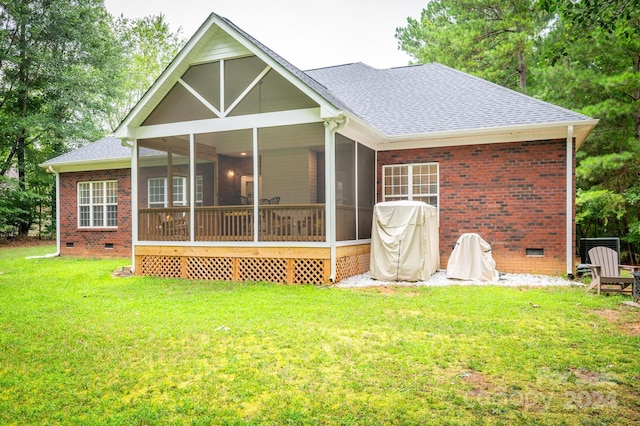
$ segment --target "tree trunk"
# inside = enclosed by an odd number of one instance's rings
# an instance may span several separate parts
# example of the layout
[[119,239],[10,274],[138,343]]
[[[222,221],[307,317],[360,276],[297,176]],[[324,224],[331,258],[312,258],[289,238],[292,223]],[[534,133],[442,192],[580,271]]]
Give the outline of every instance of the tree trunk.
[[[640,106],[636,111],[634,119],[635,119],[635,136],[637,141],[640,141]],[[634,68],[635,74],[640,74],[640,55],[637,55],[634,59]],[[634,93],[633,98],[636,104],[640,99],[640,90],[636,90]]]
[[518,53],[518,65],[519,81],[520,91],[525,94],[526,94],[526,68],[524,55],[524,51],[520,50]]
[[[19,38],[20,54],[19,77],[19,113],[21,118],[25,119],[27,114],[28,92],[28,65],[26,33],[26,17],[21,15],[20,33]],[[26,146],[26,136],[27,130],[23,126],[19,131],[16,141],[15,153],[17,163],[18,179],[19,187],[20,191],[26,191],[27,187],[26,170],[26,160],[25,156]],[[31,224],[23,220],[20,224],[19,235],[27,235]]]

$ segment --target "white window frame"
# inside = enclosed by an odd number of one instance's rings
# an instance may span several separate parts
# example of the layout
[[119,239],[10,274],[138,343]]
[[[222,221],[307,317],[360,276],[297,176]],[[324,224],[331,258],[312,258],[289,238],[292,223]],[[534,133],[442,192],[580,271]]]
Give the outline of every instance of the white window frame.
[[[84,229],[91,228],[109,228],[114,229],[118,227],[118,184],[117,180],[106,180],[104,181],[85,181],[77,183],[77,197],[78,219],[77,226]],[[88,220],[88,225],[84,222]],[[88,213],[88,218],[85,214]]]
[[[148,208],[164,208],[168,207],[168,196],[167,177],[155,177],[147,179],[147,190]],[[188,206],[189,194],[188,178],[185,176],[173,176],[173,198],[174,196],[173,205],[177,207],[183,207]],[[196,177],[196,204],[202,205],[203,199],[203,178],[201,174]],[[152,201],[152,184],[158,182],[162,182],[162,201]],[[176,191],[176,182],[182,182],[182,192]],[[176,195],[181,195],[181,199],[176,199]]]
[[[420,163],[404,164],[382,165],[382,197],[383,201],[407,200],[413,201],[414,200],[427,202],[427,204],[434,205],[433,203],[425,200],[425,198],[435,198],[436,201],[435,206],[439,209],[440,202],[439,190],[440,186],[439,163]],[[425,176],[432,177],[431,173],[424,175],[418,175],[414,174],[415,167],[421,167],[423,166],[436,168],[435,177],[435,182],[429,181],[421,184],[416,180],[421,176]],[[398,194],[387,194],[387,187],[394,186],[399,189]],[[428,187],[430,191],[426,193],[416,192],[416,189]],[[387,178],[393,179],[395,177],[395,181],[388,185]],[[402,182],[401,176],[406,176],[406,183]],[[396,171],[401,171],[404,169],[405,174],[397,174]],[[433,185],[435,185],[435,191],[430,190]]]

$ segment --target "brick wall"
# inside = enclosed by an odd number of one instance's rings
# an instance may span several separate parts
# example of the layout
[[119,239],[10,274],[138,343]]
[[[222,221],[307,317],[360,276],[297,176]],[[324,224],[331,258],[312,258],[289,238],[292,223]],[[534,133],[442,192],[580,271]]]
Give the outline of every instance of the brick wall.
[[[112,170],[65,173],[60,173],[60,243],[62,255],[92,257],[131,257],[131,227],[132,223],[131,208],[131,174],[129,169],[117,169]],[[118,229],[84,228],[78,228],[78,201],[77,186],[78,182],[95,181],[103,181],[106,180],[118,180]],[[109,244],[113,248],[106,248]]]
[[[382,201],[382,165],[439,162],[440,190],[440,243],[441,265],[445,268],[451,251],[460,235],[467,232],[475,232],[492,245],[492,253],[499,271],[529,273],[533,272],[553,275],[566,273],[565,231],[566,226],[566,140],[560,140],[417,149],[393,151],[378,151],[377,164],[377,185],[378,201]],[[543,256],[526,256],[526,248],[545,250]]]

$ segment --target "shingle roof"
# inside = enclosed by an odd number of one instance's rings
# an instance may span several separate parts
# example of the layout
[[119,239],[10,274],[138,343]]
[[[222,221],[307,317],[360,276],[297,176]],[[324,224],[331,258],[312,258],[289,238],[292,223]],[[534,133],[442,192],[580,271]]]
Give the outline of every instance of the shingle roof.
[[[362,63],[355,63],[312,70],[303,72],[227,19],[214,14],[232,28],[268,55],[285,69],[336,107],[357,117],[380,133],[390,138],[443,132],[499,128],[540,124],[569,123],[592,120],[586,116],[536,99],[437,63],[385,69],[377,69]],[[127,160],[131,158],[131,150],[122,145],[119,139],[109,136],[45,162],[42,166],[79,163],[92,161]]]
[[387,136],[395,136],[459,130],[505,127],[523,125],[568,122],[590,120],[587,116],[536,99],[437,63],[386,69],[376,69],[362,63],[350,64],[307,71],[307,74],[325,86],[327,90],[342,101],[352,113]]
[[121,140],[111,136],[108,136],[99,140],[86,145],[82,147],[49,160],[41,165],[44,166],[71,163],[107,160],[131,159],[131,148],[121,145]]
[[[131,160],[132,156],[132,152],[131,147],[123,146],[121,140],[112,136],[108,136],[99,140],[49,160],[42,164],[42,167],[66,164],[82,163],[87,162],[98,161],[102,162],[107,161],[120,161],[127,162]],[[144,148],[140,148],[140,156],[162,155],[163,153],[154,149]]]

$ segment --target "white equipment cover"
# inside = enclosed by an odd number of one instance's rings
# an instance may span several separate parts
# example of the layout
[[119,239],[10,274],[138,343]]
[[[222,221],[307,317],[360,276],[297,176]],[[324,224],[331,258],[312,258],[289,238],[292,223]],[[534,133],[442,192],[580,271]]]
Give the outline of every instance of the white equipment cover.
[[393,281],[419,281],[428,279],[439,267],[439,237],[437,209],[423,202],[415,201],[394,201],[375,204],[373,215],[371,251],[371,277],[378,280]]
[[476,281],[497,281],[499,277],[499,273],[496,269],[496,263],[492,257],[490,244],[485,241],[476,233],[465,233],[460,236],[452,252],[448,262],[446,273],[447,278],[454,279]]

